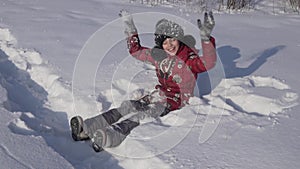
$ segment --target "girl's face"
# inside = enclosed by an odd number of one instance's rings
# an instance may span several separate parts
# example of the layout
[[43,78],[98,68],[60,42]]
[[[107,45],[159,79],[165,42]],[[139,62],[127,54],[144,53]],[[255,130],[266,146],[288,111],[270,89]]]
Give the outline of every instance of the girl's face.
[[177,39],[173,38],[169,38],[165,39],[162,45],[163,48],[166,53],[172,56],[176,55],[177,52],[179,48],[179,41]]

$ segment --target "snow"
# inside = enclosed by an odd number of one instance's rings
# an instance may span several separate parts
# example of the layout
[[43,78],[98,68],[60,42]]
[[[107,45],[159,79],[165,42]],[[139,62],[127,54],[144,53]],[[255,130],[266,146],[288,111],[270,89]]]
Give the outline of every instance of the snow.
[[112,107],[117,107],[124,99],[140,97],[144,93],[150,92],[156,83],[153,68],[130,57],[127,49],[121,21],[118,17],[118,12],[124,8],[132,12],[143,45],[153,47],[153,29],[156,21],[163,17],[172,19],[184,26],[185,32],[199,38],[195,22],[202,14],[186,13],[176,7],[151,7],[125,1],[91,0],[40,1],[32,0],[23,1],[9,0],[0,3],[0,158],[1,168],[72,168],[81,169],[108,168],[112,169],[131,168],[164,168],[168,169],[191,168],[286,168],[295,169],[299,168],[300,133],[299,126],[299,78],[297,78],[300,48],[299,31],[300,22],[299,15],[281,13],[282,9],[270,7],[273,1],[260,1],[260,5],[256,10],[240,13],[215,13],[216,25],[213,33],[217,41],[218,61],[216,67],[207,73],[199,75],[195,97],[191,98],[190,105],[157,120],[147,119],[129,135],[127,139],[117,148],[112,148],[100,153],[95,153],[87,142],[74,142],[70,136],[69,119],[73,116],[79,114],[85,118],[91,117]]

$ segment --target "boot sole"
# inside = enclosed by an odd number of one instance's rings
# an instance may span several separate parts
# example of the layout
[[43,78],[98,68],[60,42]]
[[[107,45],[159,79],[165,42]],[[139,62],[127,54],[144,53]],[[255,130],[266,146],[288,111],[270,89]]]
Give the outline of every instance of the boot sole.
[[93,150],[96,152],[100,152],[104,150],[103,148],[99,146],[95,143],[93,141],[92,146]]
[[88,138],[82,138],[80,137],[80,133],[81,133],[83,129],[82,130],[82,125],[79,119],[78,118],[80,117],[75,116],[77,117],[73,117],[70,121],[70,124],[72,133],[72,137],[74,141],[77,141],[88,140]]

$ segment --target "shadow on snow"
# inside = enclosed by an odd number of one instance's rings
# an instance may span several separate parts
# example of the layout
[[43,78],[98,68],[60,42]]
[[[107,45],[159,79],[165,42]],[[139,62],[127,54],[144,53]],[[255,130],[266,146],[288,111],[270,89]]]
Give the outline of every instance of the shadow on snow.
[[249,58],[254,58],[254,60],[249,66],[245,68],[241,68],[236,65],[236,60],[241,57],[240,53],[240,49],[228,45],[217,48],[218,59],[217,63],[214,69],[213,69],[208,72],[202,73],[198,75],[197,84],[198,89],[200,97],[208,94],[220,83],[222,79],[226,78],[227,79],[247,76],[252,74],[254,72],[265,63],[266,63],[268,58],[273,56],[281,50],[285,48],[285,46],[281,45],[270,48],[258,53]]

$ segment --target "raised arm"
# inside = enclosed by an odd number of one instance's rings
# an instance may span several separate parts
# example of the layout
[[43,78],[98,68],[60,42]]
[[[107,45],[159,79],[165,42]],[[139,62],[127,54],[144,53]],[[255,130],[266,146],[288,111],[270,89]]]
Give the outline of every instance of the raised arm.
[[194,69],[192,70],[199,73],[204,72],[214,67],[216,63],[217,56],[216,53],[215,44],[215,40],[211,35],[211,33],[214,27],[215,23],[214,19],[213,14],[212,12],[207,13],[206,11],[204,16],[204,20],[203,24],[199,18],[198,21],[198,25],[200,32],[203,53],[203,57],[197,57],[191,61],[192,66],[190,66]]
[[130,54],[137,59],[147,63],[154,64],[154,60],[151,55],[151,49],[146,47],[141,46],[137,30],[135,25],[131,14],[125,10],[121,10],[119,15],[122,19],[124,24],[125,29],[125,33],[127,36],[127,43],[129,51]]

